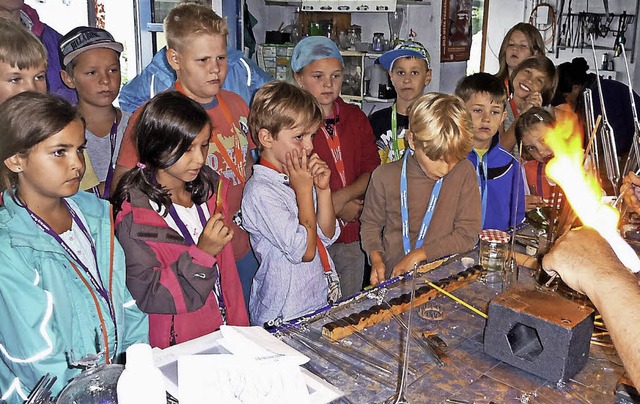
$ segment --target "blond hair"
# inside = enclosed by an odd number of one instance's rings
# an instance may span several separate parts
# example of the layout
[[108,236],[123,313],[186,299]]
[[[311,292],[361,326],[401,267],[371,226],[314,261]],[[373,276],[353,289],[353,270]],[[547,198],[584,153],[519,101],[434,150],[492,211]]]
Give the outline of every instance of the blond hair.
[[416,99],[408,109],[409,123],[409,129],[414,135],[414,146],[421,149],[429,159],[434,161],[443,159],[449,163],[460,161],[466,158],[472,148],[473,124],[470,116],[462,100],[457,96],[440,93],[428,93]]
[[35,68],[42,66],[47,66],[47,53],[45,48],[38,38],[20,24],[0,16],[0,38],[3,38],[0,42],[0,62],[6,63],[13,67],[20,69]]
[[225,41],[229,32],[226,20],[214,12],[211,8],[201,4],[192,2],[185,2],[178,5],[171,9],[164,21],[164,29],[166,36],[168,48],[174,49],[180,51],[187,44],[189,39],[195,35],[209,35],[213,36],[218,35],[225,37]]
[[283,81],[272,81],[262,86],[256,93],[253,100],[248,118],[248,126],[254,142],[262,151],[263,147],[260,142],[258,133],[262,129],[268,130],[274,140],[283,129],[299,128],[305,130],[309,129],[314,133],[324,120],[321,108],[314,96],[309,92],[294,85]]

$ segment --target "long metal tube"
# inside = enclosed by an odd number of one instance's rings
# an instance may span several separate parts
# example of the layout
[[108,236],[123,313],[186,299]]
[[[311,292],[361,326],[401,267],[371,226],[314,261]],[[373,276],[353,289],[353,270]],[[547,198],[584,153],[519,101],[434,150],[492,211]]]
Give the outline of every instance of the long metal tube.
[[593,34],[590,35],[591,46],[594,58],[594,65],[596,72],[596,79],[602,113],[602,127],[601,136],[607,176],[612,185],[615,196],[618,194],[618,186],[620,178],[620,170],[617,153],[613,128],[611,126],[607,117],[599,70],[597,66],[597,59],[594,42]]

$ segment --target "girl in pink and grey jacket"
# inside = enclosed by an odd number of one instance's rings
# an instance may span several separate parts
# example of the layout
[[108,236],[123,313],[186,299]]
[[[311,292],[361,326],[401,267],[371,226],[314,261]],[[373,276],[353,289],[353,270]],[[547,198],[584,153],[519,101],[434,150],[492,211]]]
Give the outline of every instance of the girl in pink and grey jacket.
[[149,313],[150,332],[149,337],[151,345],[162,348],[198,337],[217,330],[222,324],[248,325],[248,318],[230,241],[234,234],[225,223],[228,218],[225,197],[229,184],[205,164],[211,126],[208,116],[202,107],[194,101],[176,92],[165,92],[153,98],[145,107],[135,128],[135,138],[141,161],[122,178],[113,197],[114,204],[119,211],[116,217],[116,234],[125,252],[127,268],[127,285],[141,310]]

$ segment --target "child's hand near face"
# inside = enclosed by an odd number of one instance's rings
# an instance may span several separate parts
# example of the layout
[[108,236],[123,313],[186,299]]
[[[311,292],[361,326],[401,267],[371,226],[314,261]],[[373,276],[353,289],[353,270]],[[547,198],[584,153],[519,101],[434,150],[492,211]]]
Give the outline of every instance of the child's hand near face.
[[313,182],[317,190],[321,191],[330,189],[329,188],[331,171],[325,161],[321,160],[318,155],[315,153],[309,157],[308,164],[308,169],[310,173],[313,178]]
[[223,223],[223,215],[220,213],[216,213],[208,220],[198,240],[197,247],[209,254],[213,256],[217,255],[224,247],[228,243],[232,240],[234,232]]
[[521,111],[519,112],[523,113],[533,107],[541,107],[542,105],[542,96],[540,92],[533,92],[527,96],[526,99],[526,103],[525,108]]
[[284,167],[284,171],[289,178],[291,188],[298,194],[307,192],[311,193],[314,183],[314,179],[309,170],[307,153],[303,152],[301,155],[297,150],[293,150],[293,152],[286,154],[286,163]]

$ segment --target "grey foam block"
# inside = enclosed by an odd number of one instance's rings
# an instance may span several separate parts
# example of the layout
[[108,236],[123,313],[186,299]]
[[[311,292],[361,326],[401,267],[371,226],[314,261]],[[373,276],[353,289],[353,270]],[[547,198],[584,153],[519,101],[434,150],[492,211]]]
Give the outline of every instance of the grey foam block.
[[556,382],[561,380],[566,381],[583,368],[587,361],[589,354],[590,340],[593,330],[593,309],[576,303],[561,297],[551,292],[532,290],[516,287],[505,292],[496,297],[489,303],[488,318],[484,334],[484,349],[486,353],[502,361],[550,381]]

